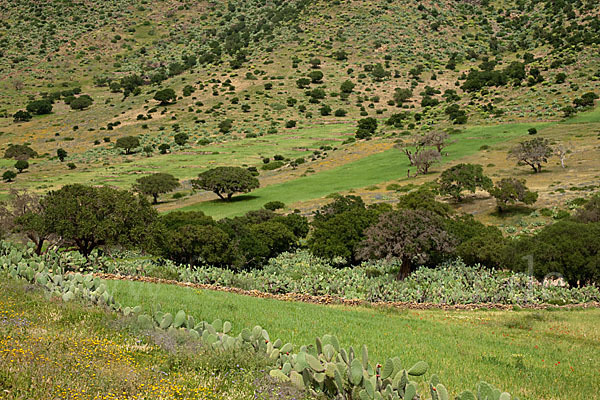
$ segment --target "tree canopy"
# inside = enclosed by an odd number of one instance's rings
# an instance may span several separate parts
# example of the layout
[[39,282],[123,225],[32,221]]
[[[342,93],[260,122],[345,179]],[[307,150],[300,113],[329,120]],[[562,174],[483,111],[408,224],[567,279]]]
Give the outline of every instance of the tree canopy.
[[138,138],[134,136],[126,136],[120,138],[116,140],[115,146],[124,150],[126,155],[131,154],[132,154],[132,150],[139,146],[140,144],[139,138]]
[[479,188],[486,190],[490,190],[493,185],[491,179],[483,174],[483,166],[474,164],[466,164],[462,163],[443,171],[438,181],[440,185],[439,190],[440,194],[452,196],[455,200],[460,201],[462,197],[461,193],[466,190],[475,193],[476,189]]
[[235,193],[247,193],[254,189],[259,187],[259,180],[253,176],[251,172],[246,169],[239,167],[218,167],[199,174],[199,178],[191,181],[192,185],[195,189],[200,189],[212,191],[223,200],[230,200]]
[[170,174],[164,173],[157,173],[142,177],[137,179],[133,189],[145,195],[153,196],[153,204],[157,204],[159,194],[170,192],[180,186],[180,184],[177,178]]

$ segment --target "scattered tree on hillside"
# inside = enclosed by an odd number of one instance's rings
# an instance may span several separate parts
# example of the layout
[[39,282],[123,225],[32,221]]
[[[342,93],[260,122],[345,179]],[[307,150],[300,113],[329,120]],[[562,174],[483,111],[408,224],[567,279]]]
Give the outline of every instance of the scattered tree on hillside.
[[393,99],[396,105],[396,106],[401,107],[403,103],[407,102],[413,95],[413,93],[411,89],[405,88],[396,88],[394,92]]
[[52,104],[49,100],[44,99],[40,100],[36,100],[31,102],[26,106],[27,112],[36,115],[50,114],[53,108]]
[[7,170],[3,173],[2,178],[5,182],[13,182],[17,175],[14,171],[10,170]]
[[29,162],[25,160],[19,160],[14,164],[15,169],[17,169],[19,173],[22,173],[25,169],[29,168]]
[[418,138],[417,141],[418,146],[421,147],[431,146],[436,148],[441,155],[443,148],[447,147],[451,142],[448,141],[449,137],[448,133],[444,132],[429,132],[424,135]]
[[160,102],[160,105],[168,105],[172,103],[176,100],[176,95],[173,89],[169,88],[155,92],[154,99]]
[[558,144],[554,149],[554,154],[558,156],[560,160],[561,166],[563,169],[566,168],[565,161],[567,157],[567,155],[571,152],[569,148],[565,145],[563,144]]
[[185,133],[179,133],[174,136],[174,140],[176,144],[180,146],[184,146],[187,142],[189,140],[189,136]]
[[513,204],[517,202],[522,202],[528,205],[534,204],[537,200],[538,196],[537,192],[533,192],[528,189],[525,184],[525,181],[514,178],[504,178],[496,183],[494,187],[488,191],[492,196],[496,198],[498,211],[503,212],[509,204]]
[[378,124],[376,119],[372,117],[369,117],[358,120],[358,127],[356,133],[356,138],[361,139],[370,138],[375,132],[377,128]]
[[199,178],[191,181],[192,187],[196,189],[208,190],[213,192],[223,200],[230,200],[235,193],[247,193],[254,189],[259,187],[259,180],[253,176],[251,172],[246,169],[238,167],[218,167],[199,174]]
[[445,230],[443,220],[434,214],[425,211],[405,210],[399,210],[382,214],[376,224],[366,229],[365,238],[357,250],[358,258],[363,260],[376,259],[397,260],[402,263],[398,275],[398,279],[404,279],[411,273],[416,265],[424,264],[436,253],[442,255],[450,254],[454,250],[455,242]]
[[10,145],[6,150],[4,156],[5,159],[9,159],[26,160],[30,158],[38,157],[38,153],[29,147],[30,146],[17,144],[18,145]]
[[164,173],[157,173],[142,177],[137,179],[133,189],[141,194],[148,195],[153,197],[153,204],[157,204],[159,194],[170,192],[180,186],[180,184],[177,178],[170,174]]
[[220,132],[224,134],[228,133],[231,131],[233,124],[233,120],[231,119],[226,119],[222,121],[221,121],[218,126]]
[[519,165],[525,164],[531,166],[535,173],[541,172],[542,167],[542,163],[546,163],[553,152],[552,148],[550,147],[548,139],[536,138],[520,143],[511,149],[508,156],[509,159],[513,158],[516,159]]
[[467,190],[474,194],[478,187],[485,190],[489,190],[492,188],[493,184],[490,178],[484,175],[482,166],[474,164],[466,164],[462,163],[443,171],[438,181],[440,185],[439,192],[443,195],[449,195],[459,202],[462,198],[461,193],[466,190]]
[[116,148],[119,148],[124,150],[126,155],[132,154],[132,150],[138,147],[140,144],[139,138],[134,136],[126,136],[118,139],[117,140],[115,144]]
[[74,110],[82,110],[92,105],[93,103],[93,99],[88,95],[82,95],[72,100],[69,104],[70,108]]
[[31,114],[27,111],[19,110],[13,116],[14,123],[15,122],[26,122],[31,120],[32,118]]
[[437,150],[431,149],[426,149],[415,153],[412,157],[413,164],[417,169],[418,174],[427,174],[431,166],[441,160],[441,154]]
[[64,149],[60,148],[58,149],[57,150],[57,156],[61,162],[63,162],[67,156],[69,154]]
[[352,81],[348,80],[346,80],[340,85],[340,89],[342,93],[351,93],[355,87],[356,86]]
[[321,83],[324,76],[324,74],[320,71],[316,70],[318,71],[311,71],[308,75],[311,80],[311,83]]

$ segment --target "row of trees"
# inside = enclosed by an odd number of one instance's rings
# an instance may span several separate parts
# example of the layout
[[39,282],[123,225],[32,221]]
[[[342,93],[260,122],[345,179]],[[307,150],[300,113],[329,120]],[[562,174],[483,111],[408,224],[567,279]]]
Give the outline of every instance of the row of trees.
[[[591,199],[575,216],[543,228],[537,235],[513,240],[504,238],[499,228],[484,225],[474,220],[472,216],[456,215],[450,205],[436,201],[434,191],[422,188],[401,197],[395,207],[389,204],[366,205],[359,196],[338,197],[317,211],[311,223],[298,213],[282,215],[267,209],[250,212],[243,216],[216,221],[200,212],[175,212],[160,216],[145,199],[130,192],[106,187],[92,187],[81,185],[68,185],[41,198],[26,192],[12,192],[10,202],[0,204],[0,234],[20,233],[34,243],[39,254],[50,244],[75,248],[87,258],[97,248],[137,248],[183,263],[194,265],[209,264],[238,269],[259,268],[270,258],[301,246],[301,240],[307,238],[306,245],[314,255],[330,259],[342,258],[349,264],[376,259],[401,260],[398,278],[403,278],[419,265],[435,265],[446,259],[461,257],[469,264],[478,263],[491,267],[505,266],[522,272],[527,268],[522,256],[533,253],[536,263],[535,274],[540,278],[549,272],[559,272],[572,284],[600,281],[600,269],[596,259],[600,253],[600,196]],[[282,204],[272,204],[267,208],[278,209]]]

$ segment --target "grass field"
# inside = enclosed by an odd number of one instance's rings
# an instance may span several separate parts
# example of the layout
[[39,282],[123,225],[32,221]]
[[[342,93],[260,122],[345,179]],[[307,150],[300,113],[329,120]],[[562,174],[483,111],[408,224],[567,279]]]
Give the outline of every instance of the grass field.
[[[219,355],[185,342],[183,338],[155,335],[150,338],[129,321],[108,313],[97,307],[90,307],[74,302],[64,303],[59,300],[48,300],[46,293],[29,285],[14,282],[0,276],[0,399],[30,399],[34,400],[61,399],[97,400],[174,399],[214,400],[221,399],[268,399],[289,398],[270,381],[264,378],[265,361],[246,353]],[[294,399],[301,399],[297,392]]]
[[523,399],[590,399],[590,393],[597,391],[597,378],[600,371],[600,331],[596,328],[600,318],[600,310],[552,311],[417,311],[326,306],[262,299],[212,291],[203,291],[172,286],[120,281],[107,282],[117,301],[130,306],[141,304],[149,311],[159,303],[163,311],[174,312],[182,309],[199,319],[210,321],[219,318],[232,321],[236,332],[245,327],[260,325],[267,329],[273,339],[280,338],[297,346],[314,342],[314,338],[328,333],[337,335],[342,345],[358,348],[363,344],[367,345],[373,362],[383,362],[386,357],[399,356],[407,366],[421,359],[430,364],[428,375],[435,372],[456,394],[465,389],[472,388],[480,380],[485,380]]
[[[409,166],[407,158],[402,152],[396,149],[391,149],[338,167],[300,178],[258,189],[247,195],[236,196],[233,204],[217,200],[199,203],[180,209],[185,211],[200,210],[213,217],[219,218],[243,214],[248,211],[260,208],[268,201],[278,200],[288,204],[322,197],[335,192],[359,188],[406,177]],[[449,154],[444,158],[444,162],[452,161],[473,154],[479,150],[482,145],[492,146],[526,134],[528,128],[534,126],[542,130],[548,123],[533,123],[531,124],[513,124],[471,127],[458,134],[452,135],[452,140],[456,142],[443,150]]]

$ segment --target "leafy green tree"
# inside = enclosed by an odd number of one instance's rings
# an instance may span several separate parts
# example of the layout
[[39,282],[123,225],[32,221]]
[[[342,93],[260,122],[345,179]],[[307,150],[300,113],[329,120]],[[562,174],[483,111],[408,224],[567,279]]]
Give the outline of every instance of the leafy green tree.
[[44,99],[40,100],[36,100],[29,103],[26,107],[27,112],[36,115],[50,114],[53,108],[52,104],[49,100]]
[[57,156],[62,163],[68,155],[67,151],[61,148],[57,149]]
[[176,144],[180,146],[184,146],[187,142],[189,140],[189,136],[185,133],[179,133],[174,136],[174,140]]
[[199,174],[199,178],[191,181],[192,187],[196,189],[208,190],[214,192],[217,196],[223,200],[230,200],[235,193],[247,193],[260,186],[258,179],[253,176],[251,172],[246,169],[239,167],[218,167]]
[[381,63],[377,63],[374,67],[372,73],[373,76],[376,81],[381,81],[390,76],[390,72],[385,70],[382,64]]
[[509,159],[516,159],[519,165],[525,164],[531,166],[535,173],[541,172],[542,167],[542,163],[547,163],[549,158],[553,153],[553,149],[550,147],[548,139],[540,138],[534,138],[534,139],[519,143],[519,144],[511,149],[508,156]]
[[389,205],[387,209],[378,206],[367,208],[361,198],[357,196],[340,196],[331,203],[318,210],[312,222],[312,231],[308,239],[308,247],[313,254],[320,257],[331,259],[335,257],[341,257],[352,263],[356,262],[356,250],[358,245],[364,238],[363,231],[372,224],[376,222],[379,214],[384,211],[389,211]]
[[167,153],[171,146],[169,144],[163,143],[159,145],[158,148],[160,152],[160,154],[167,154]]
[[580,222],[592,223],[596,223],[600,222],[600,194],[596,194],[581,208],[577,212],[575,219]]
[[308,78],[301,78],[296,81],[297,88],[304,89],[309,87],[310,86],[311,80]]
[[7,170],[3,173],[2,178],[5,182],[13,182],[17,175],[14,171],[10,170]]
[[362,260],[377,259],[397,260],[402,263],[398,275],[398,279],[404,279],[412,272],[415,266],[426,264],[435,253],[441,257],[451,254],[454,250],[455,243],[452,237],[447,233],[442,219],[434,214],[425,211],[405,210],[399,210],[382,214],[377,223],[365,230],[365,238],[357,249],[357,257]]
[[32,118],[31,114],[27,111],[19,110],[13,116],[14,123],[15,122],[26,122],[31,120]]
[[92,105],[93,104],[93,100],[90,96],[86,95],[82,95],[72,100],[69,104],[70,108],[74,110],[82,110]]
[[93,187],[76,184],[63,186],[60,190],[50,192],[41,200],[42,214],[49,231],[61,237],[66,244],[75,246],[83,256],[88,257],[93,250],[98,247],[116,245],[127,248],[136,246],[144,243],[149,234],[148,227],[153,225],[157,217],[157,213],[145,199],[135,196],[131,192],[119,190],[107,187]]
[[176,99],[176,95],[174,90],[170,88],[167,88],[156,92],[154,96],[154,100],[160,101],[160,105],[165,105],[172,104]]
[[375,132],[377,128],[378,124],[376,119],[372,117],[369,117],[358,120],[358,127],[356,133],[356,138],[361,139],[368,138],[372,136]]
[[318,71],[311,71],[308,75],[311,80],[311,83],[321,83],[323,79],[324,75],[322,72],[317,70]]
[[224,134],[226,134],[230,132],[232,128],[233,124],[233,120],[231,119],[226,119],[222,121],[221,121],[218,126],[220,132]]
[[309,62],[314,69],[320,68],[321,64],[321,60],[317,58],[312,58]]
[[397,209],[407,209],[425,211],[435,214],[441,217],[448,218],[455,212],[449,204],[442,202],[436,200],[436,194],[432,190],[422,186],[421,186],[416,190],[414,190],[400,197],[397,204]]
[[176,189],[180,184],[177,178],[170,174],[164,173],[157,173],[142,177],[137,179],[133,189],[142,194],[152,196],[153,198],[153,204],[158,204],[158,196],[163,193],[167,193]]
[[455,255],[461,258],[466,264],[471,265],[480,264],[490,268],[501,268],[504,261],[505,252],[510,244],[510,240],[504,237],[501,230],[494,226],[488,226],[478,221],[470,214],[467,214],[445,219],[446,230],[457,242]]
[[115,144],[116,148],[119,148],[124,150],[126,155],[132,154],[132,150],[138,147],[139,147],[140,143],[139,138],[134,136],[127,136],[117,139],[117,140]]
[[411,89],[405,88],[396,88],[393,97],[394,102],[395,102],[398,107],[402,106],[402,104],[408,101],[413,95],[413,93]]
[[528,205],[534,204],[537,200],[538,196],[537,192],[530,191],[526,186],[524,180],[520,180],[516,178],[504,178],[496,183],[494,187],[489,191],[492,196],[496,198],[498,210],[501,212],[504,211],[509,204],[514,204],[517,202],[522,202]]
[[15,169],[17,169],[19,173],[22,173],[25,169],[29,168],[29,162],[25,160],[19,160],[14,164]]
[[352,92],[356,85],[351,81],[350,80],[346,80],[340,85],[340,89],[342,93],[352,93]]
[[10,145],[6,150],[4,156],[5,159],[9,159],[26,160],[30,158],[38,157],[38,153],[29,147],[30,146],[17,144],[18,145]]
[[595,284],[600,283],[600,263],[598,258],[600,253],[600,223],[584,223],[568,220],[562,220],[545,227],[534,236],[524,236],[508,249],[505,264],[516,271],[529,272],[529,266],[527,260],[529,255],[533,261],[533,275],[540,280],[548,276],[552,278],[562,277],[571,285],[576,286],[590,283]]
[[443,171],[439,179],[440,188],[439,189],[440,194],[452,196],[457,202],[462,199],[461,193],[466,190],[474,194],[478,187],[486,191],[491,189],[493,184],[490,178],[484,175],[482,165],[468,164],[461,163]]
[[331,111],[332,111],[331,107],[328,105],[324,104],[319,110],[320,114],[323,116],[327,116],[331,115]]

